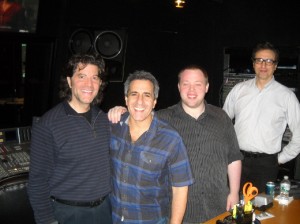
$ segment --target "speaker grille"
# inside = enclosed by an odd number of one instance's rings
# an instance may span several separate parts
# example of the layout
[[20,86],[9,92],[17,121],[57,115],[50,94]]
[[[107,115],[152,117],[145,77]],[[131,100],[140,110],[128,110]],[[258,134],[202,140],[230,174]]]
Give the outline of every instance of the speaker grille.
[[90,27],[86,27],[80,28],[79,27],[74,29],[71,33],[69,40],[69,50],[71,54],[86,53],[96,53],[102,56],[105,62],[105,69],[108,76],[110,82],[119,82],[123,81],[124,73],[125,59],[127,40],[127,30],[123,29],[111,30],[96,30]]
[[73,32],[69,41],[69,48],[72,53],[72,54],[83,53],[88,53],[92,52],[93,48],[93,35],[88,30],[84,29],[80,29]]
[[112,31],[103,31],[96,36],[94,43],[94,47],[95,49],[103,58],[108,59],[112,59],[118,56],[122,50],[123,48],[123,43],[122,39],[116,32]]

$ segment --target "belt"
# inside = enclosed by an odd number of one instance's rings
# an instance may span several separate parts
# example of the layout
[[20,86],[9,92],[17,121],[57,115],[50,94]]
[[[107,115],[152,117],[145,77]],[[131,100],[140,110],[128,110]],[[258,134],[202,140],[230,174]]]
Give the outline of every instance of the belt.
[[277,154],[269,154],[263,153],[253,152],[249,152],[241,150],[241,153],[245,156],[243,157],[252,158],[260,158],[274,156]]
[[50,196],[51,199],[57,202],[67,205],[71,206],[88,207],[95,207],[99,205],[105,200],[106,196],[103,197],[99,199],[92,201],[87,202],[77,201],[73,201],[60,199],[53,196]]

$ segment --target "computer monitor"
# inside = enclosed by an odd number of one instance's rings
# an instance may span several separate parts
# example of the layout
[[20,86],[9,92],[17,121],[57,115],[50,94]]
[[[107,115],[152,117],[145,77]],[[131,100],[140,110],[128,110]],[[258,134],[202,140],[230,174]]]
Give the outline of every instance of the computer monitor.
[[0,32],[4,32],[27,33],[35,33],[37,24],[39,7],[39,0],[0,0]]

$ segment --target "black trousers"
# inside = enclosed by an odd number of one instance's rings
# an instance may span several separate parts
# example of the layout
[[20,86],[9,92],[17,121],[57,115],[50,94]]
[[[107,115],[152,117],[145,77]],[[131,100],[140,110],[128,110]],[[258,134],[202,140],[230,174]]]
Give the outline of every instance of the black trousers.
[[243,185],[247,182],[252,182],[253,185],[258,188],[259,193],[265,192],[265,188],[267,181],[271,181],[275,182],[277,178],[279,168],[277,154],[272,154],[274,155],[270,155],[261,157],[249,157],[244,155],[244,160],[242,160],[242,165],[241,186],[240,190],[242,193],[243,189]]
[[99,205],[94,207],[88,207],[72,206],[63,204],[56,201],[52,201],[54,209],[54,215],[59,224],[112,224],[111,210],[111,206],[109,197],[107,196],[103,202]]

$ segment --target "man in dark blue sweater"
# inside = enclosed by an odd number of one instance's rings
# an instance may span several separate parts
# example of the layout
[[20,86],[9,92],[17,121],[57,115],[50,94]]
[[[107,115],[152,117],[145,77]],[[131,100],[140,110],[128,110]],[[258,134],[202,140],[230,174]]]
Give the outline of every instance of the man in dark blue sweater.
[[33,124],[31,148],[31,158],[28,189],[29,197],[35,216],[36,224],[56,223],[65,224],[111,224],[111,208],[108,195],[111,191],[110,174],[109,141],[110,137],[109,124],[106,114],[95,105],[101,102],[103,89],[105,85],[104,78],[104,60],[98,55],[73,55],[66,66],[66,75],[63,79],[63,89],[60,94],[65,100],[53,108],[40,118],[38,122]]

